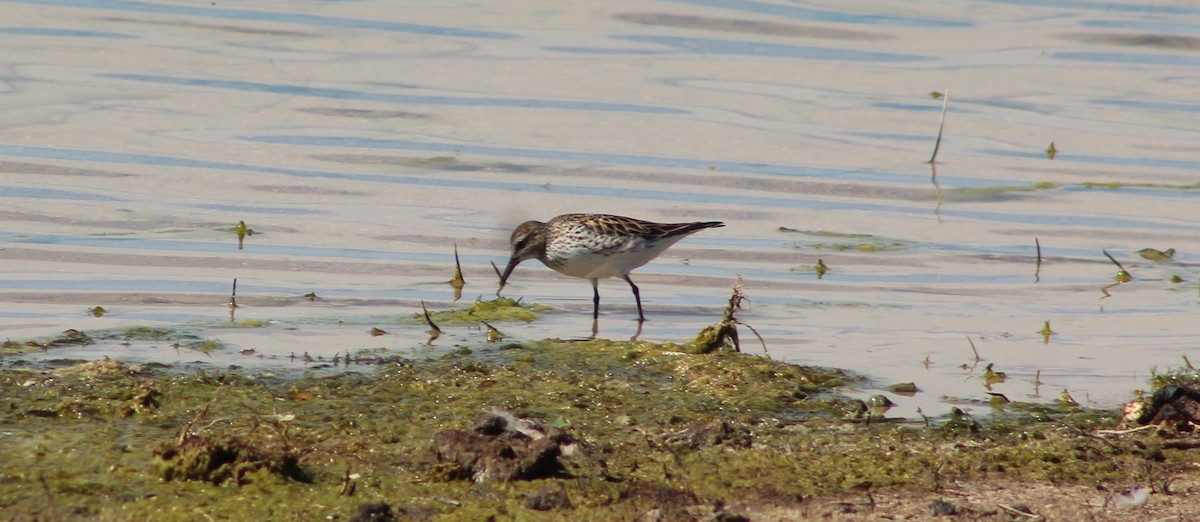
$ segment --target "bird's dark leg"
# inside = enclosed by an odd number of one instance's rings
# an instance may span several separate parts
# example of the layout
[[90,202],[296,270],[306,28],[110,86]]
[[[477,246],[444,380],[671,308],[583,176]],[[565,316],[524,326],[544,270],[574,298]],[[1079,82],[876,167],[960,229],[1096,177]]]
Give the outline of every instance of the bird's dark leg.
[[623,278],[630,286],[634,295],[637,306],[639,317],[639,323],[645,322],[642,305],[640,299],[640,295],[639,288],[634,283],[628,275],[624,275]]
[[593,287],[594,293],[594,311],[593,315],[594,323],[598,320],[600,297],[598,290],[598,279],[590,279],[591,283]]

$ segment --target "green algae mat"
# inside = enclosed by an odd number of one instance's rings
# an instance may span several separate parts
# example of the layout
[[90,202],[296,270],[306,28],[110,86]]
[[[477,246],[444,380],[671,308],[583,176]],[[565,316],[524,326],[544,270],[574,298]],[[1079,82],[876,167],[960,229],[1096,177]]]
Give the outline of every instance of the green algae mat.
[[104,360],[51,369],[0,370],[0,517],[5,520],[629,520],[707,520],[784,519],[808,498],[901,490],[935,491],[947,484],[1001,474],[1010,479],[1071,484],[1120,484],[1154,473],[1164,477],[1197,461],[1178,441],[1139,431],[1116,438],[1096,434],[1117,427],[1118,415],[1066,407],[1001,408],[985,422],[954,414],[914,424],[855,414],[855,404],[837,391],[860,380],[841,371],[796,366],[729,351],[689,355],[670,345],[635,342],[549,340],[460,350],[430,359],[386,358],[337,370],[288,376],[241,371],[189,373]]

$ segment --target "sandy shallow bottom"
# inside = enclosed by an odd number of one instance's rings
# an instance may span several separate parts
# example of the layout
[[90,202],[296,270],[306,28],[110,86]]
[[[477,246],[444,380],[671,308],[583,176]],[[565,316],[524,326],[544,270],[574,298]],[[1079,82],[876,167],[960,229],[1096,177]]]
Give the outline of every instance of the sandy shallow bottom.
[[[110,332],[135,325],[171,328],[223,343],[209,353],[175,349],[170,341],[116,340],[19,356],[26,360],[112,357],[185,364],[306,368],[307,361],[363,350],[408,353],[484,343],[482,327],[453,327],[430,348],[416,312],[454,308],[449,286],[456,244],[467,282],[464,301],[494,296],[496,280],[489,263],[506,261],[508,233],[520,221],[582,211],[617,213],[659,221],[724,220],[728,226],[691,237],[636,273],[650,318],[641,339],[678,342],[718,319],[738,275],[749,301],[740,318],[760,332],[773,359],[843,368],[869,376],[874,384],[849,393],[868,396],[895,382],[916,382],[920,394],[893,397],[896,416],[914,418],[987,399],[982,367],[990,362],[1009,379],[991,389],[1014,400],[1050,402],[1067,390],[1081,404],[1108,408],[1121,404],[1152,375],[1198,358],[1197,209],[1196,49],[1200,10],[1185,1],[1115,6],[1072,2],[1033,5],[1016,1],[946,4],[642,2],[484,5],[436,4],[397,10],[389,2],[261,2],[254,6],[119,2],[14,2],[6,2],[0,42],[14,58],[0,77],[6,120],[0,134],[0,336],[15,340],[49,338],[66,329]],[[513,340],[587,336],[591,327],[589,286],[532,263],[521,266],[504,294],[555,308],[536,322],[495,325]],[[637,332],[632,296],[621,281],[603,281],[600,336],[620,340]],[[950,103],[935,173],[928,164],[943,102],[928,94],[950,88]],[[234,278],[238,280],[239,319],[254,326],[230,324],[226,306]],[[1102,250],[1122,262],[1134,280],[1111,288],[1116,270]],[[232,228],[241,220],[255,231],[240,251]],[[1175,248],[1172,259],[1146,260],[1136,251]],[[831,269],[821,279],[812,270],[819,260]],[[749,334],[745,349],[763,352]]]

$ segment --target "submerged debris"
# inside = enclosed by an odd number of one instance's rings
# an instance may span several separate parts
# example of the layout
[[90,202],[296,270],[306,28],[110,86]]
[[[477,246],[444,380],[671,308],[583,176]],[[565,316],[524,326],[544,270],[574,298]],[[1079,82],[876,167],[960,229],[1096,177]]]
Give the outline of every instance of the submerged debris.
[[985,386],[990,390],[992,385],[1005,382],[1007,378],[1006,372],[994,370],[994,363],[988,363],[985,368],[983,375]]
[[243,251],[245,238],[254,234],[254,230],[250,229],[244,221],[239,221],[238,225],[234,227],[233,230],[237,236],[238,240],[238,249]]
[[1168,248],[1162,251],[1151,248],[1144,248],[1137,251],[1138,254],[1145,259],[1155,261],[1172,259],[1176,252],[1174,248]]

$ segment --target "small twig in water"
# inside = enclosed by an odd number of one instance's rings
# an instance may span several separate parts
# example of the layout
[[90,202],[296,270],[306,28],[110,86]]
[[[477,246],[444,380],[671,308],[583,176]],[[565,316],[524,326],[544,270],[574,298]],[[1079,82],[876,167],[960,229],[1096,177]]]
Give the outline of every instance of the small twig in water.
[[939,130],[932,155],[928,163],[934,163],[940,147],[940,143],[942,139],[944,128],[945,119],[947,111],[949,89],[946,89],[943,94],[943,105],[941,114],[941,118],[939,126]]
[[1116,279],[1119,283],[1127,282],[1133,279],[1132,275],[1124,268],[1122,264],[1110,255],[1107,251],[1102,249],[1103,254],[1118,267],[1118,271]]
[[931,166],[931,180],[936,192],[936,201],[934,211],[936,218],[937,216],[938,223],[941,223],[940,208],[943,203],[943,193],[937,180],[937,176],[936,163],[932,162],[928,162]]
[[1035,244],[1037,256],[1035,274],[1035,283],[1040,281],[1040,269],[1042,262],[1042,255],[1040,246],[1040,242],[1036,236],[1035,238]]
[[971,347],[975,357],[974,362],[977,363],[983,359],[979,355],[975,345],[974,344],[972,339],[968,335],[967,337],[968,341]]

